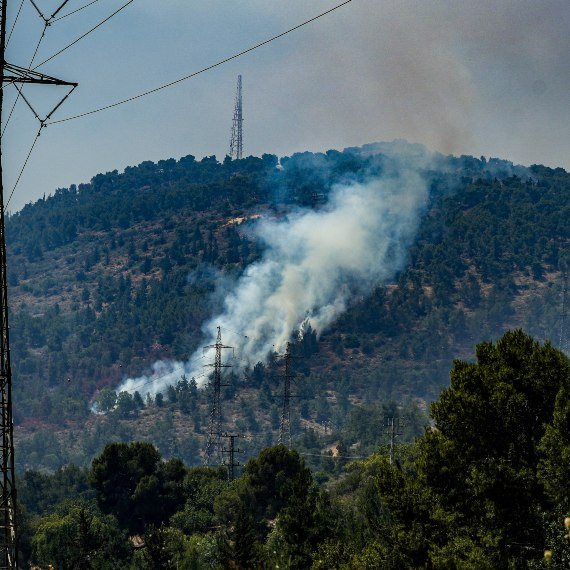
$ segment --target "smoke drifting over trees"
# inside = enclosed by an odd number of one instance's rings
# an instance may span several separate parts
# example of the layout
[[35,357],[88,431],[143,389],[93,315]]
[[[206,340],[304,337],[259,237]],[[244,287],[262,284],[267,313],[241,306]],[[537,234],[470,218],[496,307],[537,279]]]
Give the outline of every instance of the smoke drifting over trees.
[[[281,349],[293,332],[306,321],[319,332],[323,331],[343,312],[355,297],[370,292],[373,286],[390,279],[405,261],[406,251],[414,236],[427,196],[426,183],[416,171],[402,169],[395,173],[365,182],[335,187],[323,210],[299,210],[282,219],[260,221],[254,231],[266,247],[261,260],[248,267],[224,302],[224,311],[205,324],[204,329],[208,335],[204,344],[211,344],[216,340],[211,335],[217,325],[230,332],[229,340],[240,356],[239,367],[265,360],[271,351]],[[176,381],[182,373],[196,377],[202,375],[202,351],[200,348],[188,362],[159,362],[152,365],[156,382],[146,376],[126,380],[119,389],[133,391],[143,383],[149,382],[145,389],[155,394]]]

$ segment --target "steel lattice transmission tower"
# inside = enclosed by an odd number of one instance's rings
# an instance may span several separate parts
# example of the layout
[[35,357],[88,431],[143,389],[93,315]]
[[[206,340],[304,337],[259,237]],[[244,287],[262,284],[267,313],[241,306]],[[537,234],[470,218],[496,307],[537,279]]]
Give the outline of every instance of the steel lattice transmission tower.
[[561,319],[560,326],[560,331],[559,346],[560,350],[564,352],[568,352],[567,325],[567,316],[568,304],[567,300],[568,280],[568,273],[565,269],[564,276],[562,295]]
[[228,346],[223,345],[221,335],[221,327],[217,327],[217,339],[215,344],[204,347],[205,350],[215,348],[215,359],[214,363],[205,365],[214,368],[211,384],[211,406],[208,439],[205,452],[205,461],[206,465],[211,465],[214,457],[217,463],[222,464],[222,419],[221,396],[221,388],[228,385],[222,383],[222,369],[231,367],[230,365],[222,364],[222,350],[233,348]]
[[243,115],[242,92],[242,76],[238,75],[236,92],[234,113],[231,134],[229,157],[237,159],[241,159],[243,155]]
[[[15,480],[12,399],[12,380],[10,356],[8,309],[6,244],[5,239],[5,205],[3,179],[1,137],[0,140],[0,429],[1,435],[0,484],[0,570],[18,568],[16,512],[17,508],[16,485]],[[5,58],[6,46],[6,33],[8,0],[1,0],[0,9],[0,125],[2,125],[2,114],[4,99],[4,88],[13,84],[22,98],[34,113],[40,124],[38,136],[47,121],[77,86],[77,83],[68,82],[28,69],[7,63]],[[23,84],[61,85],[72,88],[45,118],[41,119],[22,92]]]
[[228,461],[224,464],[228,467],[228,479],[231,483],[235,478],[235,469],[240,466],[240,463],[235,461],[235,453],[242,453],[241,449],[235,447],[235,439],[242,437],[241,434],[233,434],[225,433],[221,436],[229,440],[229,449],[223,448],[222,453],[229,455]]
[[290,448],[292,447],[291,420],[291,411],[290,407],[291,393],[291,382],[293,378],[291,360],[292,362],[291,343],[288,341],[284,358],[285,368],[283,380],[284,380],[282,403],[282,410],[280,422],[280,427],[278,443],[286,445]]
[[405,427],[405,423],[403,419],[397,416],[386,416],[384,420],[384,425],[386,432],[389,437],[389,461],[391,465],[394,463],[395,441],[397,437],[401,437],[403,434],[403,428]]

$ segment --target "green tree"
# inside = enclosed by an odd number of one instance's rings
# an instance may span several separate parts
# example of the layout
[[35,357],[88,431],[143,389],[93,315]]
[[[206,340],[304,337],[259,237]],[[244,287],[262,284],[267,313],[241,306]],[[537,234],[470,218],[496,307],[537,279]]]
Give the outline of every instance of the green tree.
[[402,456],[402,462],[391,466],[386,459],[377,456],[353,465],[337,491],[354,510],[349,509],[344,515],[347,521],[345,528],[332,533],[336,540],[323,540],[318,550],[318,557],[342,556],[349,567],[376,567],[387,568],[416,567],[481,569],[542,568],[542,554],[547,547],[554,552],[552,567],[564,568],[567,544],[556,538],[554,515],[561,533],[562,513],[568,502],[568,472],[563,459],[568,457],[568,401],[570,370],[568,359],[548,343],[541,345],[521,331],[508,332],[496,343],[482,343],[476,348],[477,362],[455,361],[451,374],[451,384],[431,407],[434,424]]
[[97,404],[100,411],[106,413],[113,410],[117,402],[117,395],[115,391],[111,389],[107,388],[103,388],[100,392],[97,398]]
[[[541,442],[549,425],[556,421],[555,413],[556,401],[563,416],[561,400],[567,400],[570,371],[568,360],[548,343],[542,346],[520,330],[505,334],[496,344],[484,343],[477,346],[477,363],[456,362],[451,373],[451,385],[431,407],[436,429],[429,430],[421,440],[420,477],[436,496],[443,510],[454,515],[457,530],[461,527],[483,547],[493,553],[495,564],[499,566],[520,558],[521,562],[529,558],[529,552],[541,552],[544,548],[544,534],[541,530],[540,511],[550,508],[545,495],[545,486],[539,475],[539,464],[541,460]],[[560,481],[549,477],[553,499],[560,494]]]
[[227,489],[227,474],[225,469],[201,466],[188,469],[183,485],[185,500],[184,508],[175,514],[171,519],[172,525],[187,534],[204,533],[212,530],[218,524],[214,509],[215,500]]
[[138,411],[135,401],[130,393],[125,391],[121,391],[117,396],[116,405],[116,411],[120,418],[126,419],[133,415]]
[[179,567],[179,563],[185,548],[185,537],[181,532],[169,527],[162,526],[160,527],[151,527],[145,535],[145,547],[143,551],[143,564],[138,567],[147,570],[153,570],[157,569],[166,570],[175,570]]
[[[282,514],[288,522],[295,516],[294,511],[305,506],[313,480],[311,473],[297,453],[282,445],[262,450],[258,457],[247,462],[242,477],[216,499],[215,510],[225,529],[222,535],[222,550],[226,565],[245,569],[261,565],[265,562],[260,546],[265,540],[272,525]],[[304,532],[306,522],[297,517],[294,522],[301,524],[301,529],[294,532]],[[294,525],[285,524],[285,532],[292,529]],[[308,512],[303,508],[303,515]]]
[[186,471],[181,461],[174,459],[163,463],[159,453],[151,444],[135,442],[130,444],[116,443],[108,444],[101,455],[93,460],[90,476],[90,481],[97,494],[97,501],[103,512],[115,514],[121,525],[133,533],[143,532],[148,525],[159,525],[167,521],[170,516],[179,509],[183,502],[183,491],[182,484]]
[[296,451],[288,449],[284,444],[262,450],[258,457],[247,462],[243,474],[244,490],[245,496],[250,496],[253,501],[251,505],[257,519],[273,520],[281,509],[294,500],[306,497],[312,482],[312,475]]
[[44,517],[38,522],[37,529],[32,539],[33,557],[34,561],[46,568],[50,564],[63,570],[74,570],[78,568],[93,569],[114,569],[118,570],[127,566],[132,554],[132,548],[125,534],[119,530],[115,517],[102,515],[93,504],[85,503],[67,503],[60,507],[57,512]]

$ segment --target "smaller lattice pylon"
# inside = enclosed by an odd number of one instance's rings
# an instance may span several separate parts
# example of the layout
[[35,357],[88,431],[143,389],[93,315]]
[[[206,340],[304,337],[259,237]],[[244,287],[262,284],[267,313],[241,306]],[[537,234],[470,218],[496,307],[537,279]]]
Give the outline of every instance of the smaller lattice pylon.
[[559,346],[560,350],[564,352],[568,352],[567,318],[568,302],[567,303],[568,283],[568,273],[565,269],[563,279],[562,301],[561,312],[560,329],[559,342]]
[[290,448],[292,447],[291,412],[291,385],[295,377],[292,368],[292,359],[297,357],[292,355],[292,345],[289,341],[286,346],[285,354],[280,356],[284,358],[285,368],[283,378],[283,386],[282,405],[278,443],[285,445]]
[[390,464],[393,464],[394,460],[395,442],[396,438],[403,436],[403,429],[406,423],[404,419],[398,416],[391,415],[393,416],[385,416],[384,421],[384,425],[385,431],[389,438],[390,449],[389,452],[389,460]]
[[223,463],[227,466],[228,472],[228,479],[231,483],[235,478],[236,467],[239,467],[241,464],[235,461],[235,455],[238,453],[243,453],[243,450],[235,447],[235,439],[243,437],[241,434],[237,434],[223,433],[222,437],[229,440],[229,444],[228,448],[222,448],[221,452],[228,455],[228,461]]
[[215,362],[205,366],[214,368],[211,384],[212,393],[211,396],[211,406],[207,445],[205,451],[205,461],[206,465],[211,465],[215,455],[218,464],[221,464],[222,458],[222,447],[221,443],[222,429],[221,387],[228,385],[222,383],[222,369],[231,367],[232,365],[222,364],[222,350],[234,348],[229,346],[223,345],[221,335],[221,327],[217,326],[217,338],[215,344],[204,347],[204,350],[215,349]]

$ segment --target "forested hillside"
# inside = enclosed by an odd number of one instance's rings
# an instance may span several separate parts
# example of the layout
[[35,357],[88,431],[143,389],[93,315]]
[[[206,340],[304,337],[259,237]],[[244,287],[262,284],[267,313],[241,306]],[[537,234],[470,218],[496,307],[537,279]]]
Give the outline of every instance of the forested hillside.
[[266,448],[247,462],[240,475],[229,482],[224,468],[187,467],[178,458],[165,461],[150,443],[109,443],[87,469],[68,466],[50,475],[29,471],[20,479],[20,548],[23,562],[42,567],[145,570],[286,568],[290,570],[454,568],[473,570],[568,568],[570,561],[568,480],[570,476],[570,410],[569,399],[570,361],[550,344],[541,345],[521,331],[508,332],[497,342],[478,345],[475,362],[455,361],[450,384],[431,407],[433,425],[412,443],[396,445],[391,463],[381,449],[363,460],[355,460],[345,450],[330,458],[328,471],[309,470],[301,452],[281,445]]
[[[524,168],[496,159],[432,155],[420,146],[400,142],[317,154],[303,153],[280,159],[271,155],[219,162],[214,157],[170,159],[95,176],[90,183],[59,190],[9,217],[7,227],[16,422],[19,466],[53,469],[69,461],[86,465],[109,440],[145,439],[156,443],[164,457],[180,456],[189,464],[199,464],[208,414],[207,394],[186,378],[156,399],[122,394],[116,403],[111,392],[126,375],[141,375],[155,359],[187,359],[201,342],[201,325],[221,303],[219,283],[234,280],[261,255],[263,248],[250,229],[259,217],[277,217],[299,208],[322,208],[334,184],[369,179],[404,164],[416,166],[430,186],[430,200],[405,268],[389,285],[379,286],[353,306],[327,331],[310,331],[295,348],[302,357],[294,365],[302,376],[296,387],[294,430],[299,446],[308,453],[345,446],[368,453],[382,440],[384,411],[399,405],[411,419],[408,438],[421,431],[425,402],[433,400],[448,383],[448,372],[455,357],[470,358],[475,342],[499,337],[507,328],[522,326],[540,340],[560,341],[562,288],[570,238],[570,176],[564,170],[535,166]],[[226,389],[227,422],[249,437],[248,454],[274,443],[279,420],[279,382],[272,364],[256,366],[243,377],[235,375]],[[96,398],[107,404],[106,415],[94,415],[90,409]]]

